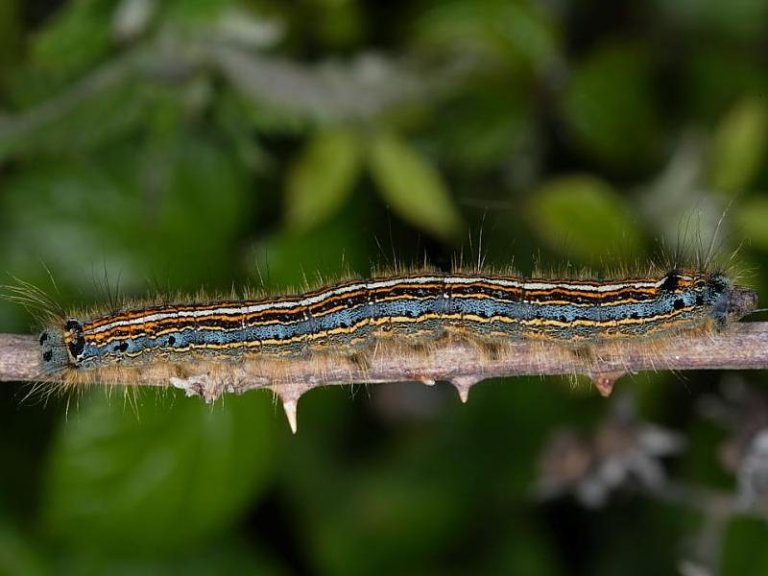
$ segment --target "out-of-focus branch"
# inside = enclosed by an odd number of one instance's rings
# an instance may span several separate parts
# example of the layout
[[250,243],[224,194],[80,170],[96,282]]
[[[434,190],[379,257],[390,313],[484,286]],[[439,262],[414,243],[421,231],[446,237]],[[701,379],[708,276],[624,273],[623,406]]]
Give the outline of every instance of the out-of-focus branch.
[[180,84],[201,73],[219,74],[248,100],[256,104],[277,107],[309,119],[367,119],[397,104],[425,99],[454,82],[461,72],[456,70],[434,70],[428,73],[411,69],[403,63],[381,55],[367,54],[349,62],[333,61],[312,65],[292,61],[280,56],[269,55],[223,40],[214,33],[187,36],[168,31],[128,49],[97,67],[87,75],[47,100],[26,110],[10,114],[0,112],[0,155],[33,138],[37,133],[55,123],[63,121],[77,110],[101,98],[115,88],[131,83],[147,83]]

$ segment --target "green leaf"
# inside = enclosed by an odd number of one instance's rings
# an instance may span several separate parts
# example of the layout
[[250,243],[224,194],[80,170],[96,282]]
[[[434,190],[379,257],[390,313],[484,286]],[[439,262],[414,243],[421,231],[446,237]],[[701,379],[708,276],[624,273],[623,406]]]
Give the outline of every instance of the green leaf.
[[[143,258],[153,258],[156,266],[166,268],[174,266],[184,270],[187,282],[191,285],[219,280],[228,285],[232,280],[232,271],[237,269],[238,255],[233,249],[253,208],[254,194],[247,189],[244,168],[227,152],[216,138],[182,131],[176,127],[174,133],[164,140],[156,140],[145,150],[146,154],[140,161],[140,171],[134,184],[139,210],[154,210],[155,221],[142,221],[140,229],[149,235],[149,243],[141,248]],[[116,159],[115,170],[116,179],[131,181],[125,172],[133,167]],[[147,204],[139,201],[147,192],[156,194],[154,203]],[[163,246],[163,250],[153,254],[152,241]]]
[[462,218],[452,200],[445,184],[437,170],[410,145],[395,135],[387,132],[380,132],[375,135],[371,144],[369,160],[373,177],[382,195],[396,213],[415,226],[446,240],[454,240],[463,228]]
[[364,42],[368,24],[362,2],[346,0],[312,0],[306,3],[305,14],[313,23],[312,27],[314,33],[325,48],[332,48],[337,50],[341,48],[352,49],[359,47]]
[[[152,91],[138,81],[129,61],[124,59],[92,72],[85,82],[68,87],[53,95],[44,103],[0,120],[0,160],[8,155],[40,157],[46,155],[60,156],[82,150],[88,152],[99,149],[107,142],[121,139],[140,128],[145,122],[152,103]],[[115,114],[115,110],[120,110],[120,114]]]
[[[322,573],[344,575],[371,573],[370,566],[377,566],[383,573],[402,574],[413,568],[413,573],[424,573],[416,567],[426,557],[439,557],[446,542],[453,536],[460,521],[461,503],[457,503],[450,487],[442,486],[428,478],[416,480],[408,477],[400,471],[384,468],[374,477],[358,477],[356,482],[337,492],[337,501],[320,514],[310,519],[310,549]],[[338,478],[332,485],[345,487],[344,481]],[[398,548],[398,554],[390,554],[393,548]]]
[[651,70],[651,59],[646,46],[622,42],[611,42],[603,45],[588,55],[585,60],[577,65],[561,103],[563,116],[577,142],[589,153],[602,160],[616,165],[635,168],[639,162],[647,161],[653,149],[659,129],[658,113],[654,106],[655,96],[652,89]]
[[[726,39],[738,42],[740,46],[746,46],[749,42],[760,41],[765,36],[768,19],[768,4],[763,0],[733,0],[727,3],[720,0],[676,0],[672,2],[665,0],[655,0],[653,11],[657,11],[664,20],[676,28],[669,31],[679,37],[694,36],[706,37],[711,40]],[[712,41],[711,44],[728,45],[728,43],[720,41]]]
[[746,98],[735,105],[721,122],[715,134],[711,152],[711,163],[710,182],[715,189],[731,194],[735,194],[745,189],[753,182],[763,163],[768,142],[768,108],[763,101],[752,98]]
[[355,274],[368,274],[370,267],[370,254],[374,243],[368,226],[358,224],[365,220],[366,215],[357,202],[351,202],[351,210],[344,209],[345,218],[337,218],[304,234],[295,234],[288,231],[270,235],[254,246],[247,260],[251,267],[249,277],[261,279],[267,288],[281,291],[289,287],[293,289],[314,287]]
[[48,263],[56,263],[55,275],[63,281],[90,290],[94,288],[94,270],[102,267],[107,278],[120,281],[121,289],[146,292],[148,277],[160,277],[174,282],[176,288],[199,287],[201,282],[230,284],[238,255],[232,248],[251,207],[252,196],[246,189],[243,167],[212,138],[174,128],[171,133],[145,140],[141,147],[129,142],[121,146],[108,147],[88,157],[41,161],[4,183],[11,192],[3,205],[4,234],[10,240],[5,246],[7,259],[24,265],[32,252]]
[[22,35],[21,0],[6,0],[0,3],[0,76],[5,76],[7,68],[12,65],[18,56]]
[[235,398],[228,398],[211,408],[197,399],[185,399],[174,393],[164,392],[149,394],[138,407],[127,405],[122,398],[109,398],[99,391],[85,398],[63,426],[53,450],[46,496],[45,521],[56,536],[80,546],[126,550],[164,550],[192,544],[229,527],[246,512],[248,506],[264,488],[271,475],[275,439],[274,424],[276,418],[271,396],[261,393],[251,393]]
[[768,250],[768,227],[766,224],[768,221],[768,198],[761,197],[746,199],[738,203],[734,210],[733,220],[735,225],[740,231],[740,237],[744,237],[753,246],[764,250]]
[[[128,576],[140,574],[144,576],[206,576],[212,574],[255,574],[261,576],[278,576],[286,573],[271,557],[272,555],[257,542],[236,537],[224,539],[217,539],[181,552],[177,551],[165,554],[145,554],[128,551],[117,553],[107,550],[82,549],[70,547],[60,551],[56,565],[56,573],[65,574]],[[14,572],[18,574],[27,574],[27,572]]]
[[589,175],[574,175],[550,180],[538,189],[531,198],[529,210],[535,233],[553,248],[585,263],[598,264],[612,261],[621,262],[640,254],[642,233],[627,203],[605,182]]
[[64,4],[53,16],[42,30],[34,36],[30,48],[31,63],[48,77],[61,81],[72,78],[92,66],[105,56],[111,47],[110,26],[112,15],[112,3],[101,0],[82,0]]
[[[689,54],[681,82],[686,88],[686,118],[708,125],[716,121],[740,96],[749,94],[756,95],[768,93],[768,77],[764,73],[764,65],[757,50],[749,51],[734,50],[721,43],[711,43]],[[728,82],[723,82],[723,78],[727,78]]]
[[[521,84],[518,78],[508,79],[501,81],[470,83],[454,96],[437,106],[430,119],[430,128],[437,136],[437,150],[442,160],[451,166],[453,170],[481,171],[486,170],[496,170],[501,166],[509,167],[510,159],[520,156],[516,153],[533,139],[532,135],[536,120],[528,92],[529,86]],[[445,122],[445,118],[451,118],[451,122]]]
[[[471,410],[463,410],[451,390],[439,401],[439,414],[410,425],[399,419],[396,432],[386,449],[367,445],[363,449],[372,457],[362,460],[349,445],[350,421],[337,411],[360,411],[338,390],[335,400],[329,398],[330,389],[308,395],[301,413],[329,434],[299,434],[283,461],[281,487],[295,507],[294,524],[301,533],[312,571],[321,574],[454,574],[468,571],[456,568],[454,553],[457,542],[467,539],[467,518],[482,517],[494,523],[493,534],[485,534],[482,568],[468,570],[480,574],[558,574],[546,569],[556,555],[539,522],[523,512],[530,507],[530,493],[536,473],[534,464],[547,430],[562,420],[562,413],[575,399],[566,397],[554,386],[536,389],[534,379],[516,380],[472,389]],[[523,542],[529,553],[503,566],[489,566],[488,559],[502,551],[505,556],[520,548],[510,542]],[[506,458],[509,439],[515,437],[515,458]],[[575,411],[583,416],[585,406],[582,402]],[[484,478],[483,490],[477,490],[478,478]],[[505,510],[500,517],[494,511]]]
[[37,542],[18,529],[4,511],[0,509],[0,574],[22,574],[32,576],[50,574],[51,570],[43,555],[43,551]]
[[285,197],[286,209],[286,218],[288,225],[298,230],[310,229],[334,215],[351,193],[360,168],[360,143],[355,133],[350,130],[342,128],[334,128],[318,132],[309,141],[289,172]]
[[161,2],[159,7],[164,18],[178,26],[205,25],[214,22],[224,14],[225,10],[237,5],[237,0],[195,0],[193,3],[186,0],[173,0],[171,1]]
[[534,2],[518,2],[506,0],[454,0],[450,2],[437,2],[417,23],[416,35],[417,43],[427,48],[452,53],[459,53],[463,56],[473,55],[507,65],[522,61],[535,70],[551,63],[558,50],[559,35],[551,15]]
[[728,526],[723,540],[721,554],[722,558],[718,573],[728,576],[765,574],[768,570],[768,551],[764,544],[768,535],[768,528],[761,518],[736,517]]

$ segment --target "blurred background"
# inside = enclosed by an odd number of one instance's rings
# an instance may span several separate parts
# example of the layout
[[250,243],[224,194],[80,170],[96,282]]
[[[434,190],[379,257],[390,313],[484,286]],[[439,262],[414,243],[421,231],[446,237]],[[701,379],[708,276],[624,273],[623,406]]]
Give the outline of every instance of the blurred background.
[[[226,290],[235,285],[279,290],[355,273],[428,262],[439,268],[482,259],[489,268],[567,272],[645,269],[651,259],[708,246],[719,219],[726,214],[714,245],[722,263],[765,296],[768,242],[768,0],[697,1],[437,0],[3,0],[0,4],[0,273],[35,283],[69,308],[106,301],[117,287],[126,295]],[[600,399],[589,383],[537,377],[490,381],[475,387],[466,406],[448,385],[406,384],[315,389],[299,403],[299,435],[291,436],[281,409],[267,392],[253,392],[208,406],[177,391],[142,391],[133,399],[99,390],[68,397],[29,395],[30,384],[0,385],[0,573],[5,574],[680,574],[767,574],[768,406],[763,373],[649,373],[622,379],[612,399]],[[0,300],[0,332],[28,333],[39,329],[25,309]]]

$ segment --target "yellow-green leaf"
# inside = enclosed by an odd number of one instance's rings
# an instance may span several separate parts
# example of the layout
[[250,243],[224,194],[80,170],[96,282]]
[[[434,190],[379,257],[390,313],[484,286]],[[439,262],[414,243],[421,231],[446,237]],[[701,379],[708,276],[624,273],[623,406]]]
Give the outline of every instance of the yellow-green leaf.
[[751,198],[739,203],[735,209],[733,218],[735,226],[740,230],[739,236],[750,242],[753,247],[757,247],[768,251],[768,227],[766,224],[768,221],[768,198],[762,197]]
[[359,142],[355,133],[348,129],[334,128],[318,132],[311,138],[292,167],[288,177],[285,196],[286,212],[286,220],[289,226],[299,230],[309,229],[332,217],[343,204],[352,190],[360,168]]
[[551,180],[540,187],[531,198],[529,212],[535,232],[543,242],[583,263],[595,264],[625,261],[641,253],[641,232],[628,204],[613,188],[603,181],[590,175],[572,175]]
[[426,159],[407,143],[394,134],[382,132],[375,135],[371,144],[369,161],[373,177],[383,197],[397,214],[418,228],[446,240],[454,240],[463,228],[462,219],[439,172]]
[[653,61],[647,45],[623,41],[611,41],[599,45],[576,64],[561,98],[561,109],[564,121],[572,138],[582,151],[592,155],[598,159],[616,166],[635,169],[648,161],[658,143],[660,127],[659,114],[653,89]]
[[763,102],[753,98],[746,98],[735,105],[719,124],[712,144],[710,182],[715,189],[730,194],[736,194],[749,186],[757,174],[765,157],[766,146],[768,142],[768,106]]

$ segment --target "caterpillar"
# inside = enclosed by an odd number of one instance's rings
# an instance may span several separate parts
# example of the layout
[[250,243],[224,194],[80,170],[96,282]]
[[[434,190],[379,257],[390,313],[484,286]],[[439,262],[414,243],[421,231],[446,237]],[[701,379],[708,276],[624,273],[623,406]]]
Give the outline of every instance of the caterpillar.
[[472,273],[416,273],[341,282],[296,295],[201,302],[184,301],[146,305],[126,305],[108,313],[55,315],[38,337],[42,379],[72,383],[140,380],[144,375],[161,373],[170,383],[202,370],[221,383],[231,368],[249,364],[273,366],[324,355],[339,358],[352,358],[363,365],[370,357],[386,348],[429,346],[448,337],[490,347],[518,341],[534,341],[550,347],[584,350],[602,342],[627,342],[638,339],[659,340],[687,333],[718,332],[756,308],[756,292],[737,285],[723,272],[675,269],[653,275],[615,279],[554,279]]
[[168,304],[129,309],[90,318],[71,318],[46,328],[39,337],[43,370],[50,374],[68,369],[91,370],[112,364],[141,364],[182,360],[188,353],[225,359],[242,355],[294,356],[331,346],[356,351],[370,347],[372,341],[381,337],[410,339],[417,342],[433,340],[451,332],[485,341],[528,338],[553,341],[568,345],[587,343],[603,339],[666,335],[699,328],[723,329],[728,323],[745,315],[757,303],[753,291],[735,286],[722,272],[706,274],[674,270],[658,278],[611,280],[552,280],[489,276],[445,275],[408,276],[337,284],[302,295],[258,300],[212,302],[204,304]]

